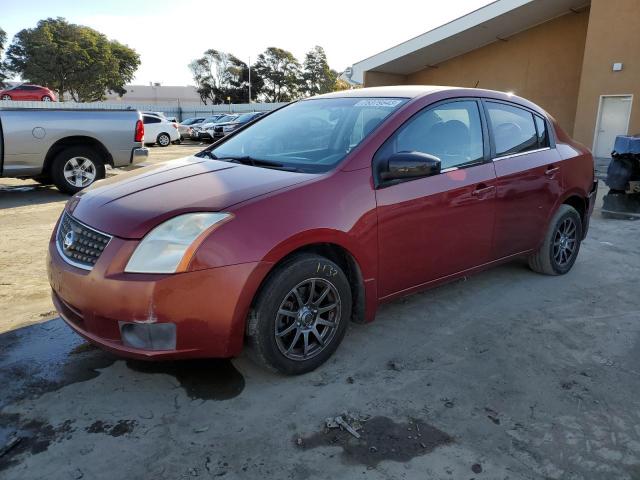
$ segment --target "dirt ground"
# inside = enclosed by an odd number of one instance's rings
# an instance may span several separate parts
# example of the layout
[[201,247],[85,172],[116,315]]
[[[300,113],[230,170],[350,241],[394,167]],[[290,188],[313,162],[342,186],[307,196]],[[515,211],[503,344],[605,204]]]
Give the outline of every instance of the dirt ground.
[[[640,266],[640,223],[605,219],[595,211],[590,232],[572,272],[560,278],[533,274],[523,262],[516,262],[383,306],[372,325],[352,325],[336,354],[317,371],[298,377],[284,377],[259,369],[244,356],[230,361],[217,360],[161,363],[123,361],[87,345],[57,318],[0,334],[0,478],[4,479],[328,479],[481,479],[636,480],[640,478],[640,312],[638,285]],[[40,250],[64,200],[49,190],[33,190],[26,195],[32,200],[1,209],[3,283],[23,281],[26,259],[38,257],[38,266],[29,271],[33,288],[46,289],[36,269],[44,270]],[[43,299],[32,298],[38,309],[16,306],[30,298],[28,289],[20,287],[18,299],[3,289],[2,309],[12,312],[12,325],[34,322],[51,308]],[[50,223],[36,239],[34,217]],[[356,430],[357,437],[337,427],[336,416]],[[4,264],[13,269],[12,276],[4,272]],[[25,229],[32,241],[24,242]]]
[[[54,186],[42,186],[31,180],[0,178],[0,304],[2,308],[2,315],[0,319],[0,333],[55,317],[55,313],[50,297],[50,292],[45,269],[45,257],[34,252],[46,252],[47,244],[54,226],[69,196],[61,193]],[[147,163],[154,163],[193,154],[207,146],[186,141],[185,143],[164,148],[150,146],[150,157]],[[108,174],[117,174],[116,170]]]

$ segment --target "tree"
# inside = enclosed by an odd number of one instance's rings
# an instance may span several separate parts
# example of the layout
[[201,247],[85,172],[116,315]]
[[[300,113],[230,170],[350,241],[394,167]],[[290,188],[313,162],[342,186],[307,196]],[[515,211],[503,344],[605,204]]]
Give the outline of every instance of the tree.
[[263,92],[267,101],[272,102],[285,102],[295,99],[299,94],[301,89],[302,79],[300,64],[291,52],[275,47],[268,47],[263,54],[259,55],[253,69],[262,79],[264,83]]
[[[204,56],[191,62],[189,66],[192,72],[201,99],[205,104],[209,101],[214,104],[226,102],[229,97],[232,103],[247,103],[249,87],[249,66],[232,54],[212,49],[204,51]],[[255,98],[262,88],[262,79],[252,70],[251,80],[252,94]]]
[[330,69],[324,49],[320,46],[316,46],[306,54],[303,66],[304,66],[303,76],[304,84],[304,93],[310,96],[327,93],[335,90],[337,78],[336,72]]
[[88,27],[69,23],[64,18],[48,19],[39,21],[35,28],[21,30],[14,38],[6,53],[6,64],[9,70],[19,75],[25,80],[47,86],[57,91],[60,99],[66,91],[75,101],[96,101],[103,100],[107,91],[122,95],[126,92],[124,85],[133,80],[135,72],[140,64],[139,55],[132,49],[115,41],[111,41],[104,35]]
[[[4,45],[6,40],[6,35],[5,31],[1,28],[0,29],[0,60],[4,49]],[[4,69],[4,65],[0,61],[0,87],[4,85],[4,80],[7,78]]]

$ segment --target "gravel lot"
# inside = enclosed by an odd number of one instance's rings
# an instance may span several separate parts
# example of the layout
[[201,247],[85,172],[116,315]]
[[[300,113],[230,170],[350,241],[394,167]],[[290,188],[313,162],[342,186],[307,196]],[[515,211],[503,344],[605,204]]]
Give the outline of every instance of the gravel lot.
[[[319,371],[290,379],[262,371],[246,359],[150,364],[120,360],[91,347],[69,331],[59,319],[43,320],[51,317],[42,254],[47,238],[65,199],[51,189],[39,188],[28,192],[0,192],[0,302],[4,308],[3,331],[22,324],[41,323],[0,334],[0,476],[4,479],[270,478],[474,479],[640,479],[640,310],[638,298],[640,223],[604,219],[595,211],[589,236],[571,273],[563,277],[541,277],[517,262],[384,306],[372,325],[353,325],[335,356]],[[339,416],[359,430],[360,440],[341,429],[327,428],[326,418]],[[187,147],[172,147],[169,151],[187,152]]]
[[[30,180],[0,178],[0,259],[0,303],[4,312],[0,320],[0,334],[16,327],[29,325],[55,316],[45,269],[45,254],[48,241],[54,226],[69,196],[61,193],[54,186],[42,186]],[[149,164],[190,155],[207,146],[189,142],[164,148],[150,146]],[[118,174],[113,169],[109,174]]]

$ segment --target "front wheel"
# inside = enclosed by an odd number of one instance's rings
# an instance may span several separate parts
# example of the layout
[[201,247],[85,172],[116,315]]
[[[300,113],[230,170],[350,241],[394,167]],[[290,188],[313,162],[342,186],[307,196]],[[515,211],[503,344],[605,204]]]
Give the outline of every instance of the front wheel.
[[44,102],[51,102],[52,100],[52,98],[50,96],[46,95],[44,96],[43,96],[41,100]]
[[54,184],[62,191],[68,193],[73,194],[91,185],[97,180],[105,177],[105,168],[104,161],[99,153],[90,148],[78,146],[68,148],[59,153],[55,158],[51,166],[50,173]]
[[569,205],[562,204],[559,208],[550,223],[542,245],[537,252],[529,258],[529,265],[531,269],[539,273],[550,275],[563,275],[570,271],[577,258],[581,243],[583,230],[581,217],[577,210]]
[[170,145],[171,141],[170,135],[166,133],[162,133],[158,135],[157,140],[158,145],[162,147],[166,147]]
[[10,95],[6,94],[4,95],[2,95],[1,100],[6,101],[11,101],[12,99],[12,97]]
[[351,314],[352,299],[350,286],[346,275],[338,265],[324,257],[316,255],[298,255],[285,262],[270,275],[254,304],[248,323],[247,334],[251,355],[262,365],[285,374],[293,375],[310,372],[325,362],[333,354],[344,337]]

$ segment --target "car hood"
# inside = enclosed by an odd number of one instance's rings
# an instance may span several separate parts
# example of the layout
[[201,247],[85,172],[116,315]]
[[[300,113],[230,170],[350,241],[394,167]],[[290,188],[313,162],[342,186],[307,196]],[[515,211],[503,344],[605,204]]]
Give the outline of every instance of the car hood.
[[66,207],[74,217],[93,228],[118,237],[132,239],[140,239],[153,228],[169,218],[186,212],[203,211],[220,211],[240,202],[309,180],[315,175],[249,166],[195,157],[176,160],[120,174],[97,183],[73,197]]

